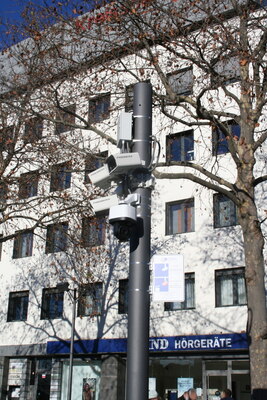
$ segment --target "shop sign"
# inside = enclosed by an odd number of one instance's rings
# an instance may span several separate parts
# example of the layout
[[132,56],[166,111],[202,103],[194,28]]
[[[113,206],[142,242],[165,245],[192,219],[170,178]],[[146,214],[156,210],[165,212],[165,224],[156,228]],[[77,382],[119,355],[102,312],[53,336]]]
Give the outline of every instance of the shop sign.
[[221,334],[219,335],[209,335],[187,336],[182,336],[162,338],[151,338],[149,350],[151,351],[155,351],[159,350],[164,351],[185,351],[208,350],[216,350],[239,349],[244,349],[248,348],[246,334]]
[[8,380],[8,384],[14,386],[21,385],[23,381],[23,373],[25,366],[25,360],[11,359],[9,365],[9,371]]
[[[149,351],[154,352],[169,352],[192,351],[212,351],[248,349],[247,335],[244,333],[236,333],[232,334],[205,335],[183,336],[159,337],[149,338]],[[86,353],[90,354],[105,353],[126,353],[127,349],[127,338],[121,339],[106,339],[88,340],[74,341],[74,352],[77,354],[82,354]],[[47,343],[47,354],[69,354],[70,342],[66,341],[51,342],[53,341]]]

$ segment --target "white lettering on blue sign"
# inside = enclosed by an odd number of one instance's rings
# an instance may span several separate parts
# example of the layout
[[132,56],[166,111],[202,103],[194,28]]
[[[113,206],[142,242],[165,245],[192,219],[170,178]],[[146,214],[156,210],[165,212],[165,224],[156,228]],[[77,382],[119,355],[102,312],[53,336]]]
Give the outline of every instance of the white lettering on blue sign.
[[161,338],[159,339],[150,339],[150,343],[149,350],[166,350],[168,348],[169,344],[168,340],[166,339]]
[[214,338],[210,338],[208,339],[204,338],[200,339],[187,339],[186,337],[178,340],[176,339],[174,342],[174,348],[177,349],[213,349],[228,348],[232,348],[232,339],[230,338],[223,338],[216,336]]

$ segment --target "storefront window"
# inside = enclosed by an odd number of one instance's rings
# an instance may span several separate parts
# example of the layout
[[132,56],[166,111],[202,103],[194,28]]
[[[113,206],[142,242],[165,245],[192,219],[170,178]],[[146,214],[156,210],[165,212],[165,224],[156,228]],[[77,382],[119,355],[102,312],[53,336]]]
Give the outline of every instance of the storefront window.
[[150,368],[149,372],[150,380],[149,384],[154,389],[155,389],[162,398],[169,398],[167,396],[171,394],[173,396],[176,390],[177,397],[180,397],[184,392],[190,388],[196,388],[200,400],[202,397],[202,361],[199,359],[186,359],[158,358],[150,358]]
[[[92,400],[99,400],[99,389],[101,369],[101,365],[100,361],[94,361],[86,362],[80,361],[75,361],[73,367],[72,390],[72,400],[86,400],[88,397]],[[62,385],[61,400],[65,400],[67,397],[68,377],[69,371],[69,362],[67,361],[63,363]],[[87,396],[89,390],[91,397]]]
[[227,370],[228,367],[227,362],[228,361],[222,361],[216,360],[218,361],[206,361],[206,370]]

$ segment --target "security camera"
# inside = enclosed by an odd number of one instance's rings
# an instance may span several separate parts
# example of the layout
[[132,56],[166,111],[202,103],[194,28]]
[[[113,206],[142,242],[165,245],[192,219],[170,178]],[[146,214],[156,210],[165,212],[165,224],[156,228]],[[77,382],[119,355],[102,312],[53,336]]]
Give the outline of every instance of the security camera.
[[113,225],[114,231],[114,235],[120,240],[118,241],[124,242],[129,240],[133,229],[137,223],[136,209],[133,205],[122,203],[124,204],[119,204],[110,208],[109,215],[109,223]]
[[111,195],[113,196],[102,197],[94,199],[90,201],[92,208],[95,214],[101,214],[109,211],[110,208],[116,205],[118,205],[119,201],[117,195]]
[[139,168],[144,168],[145,164],[145,162],[140,159],[140,157],[139,153],[135,152],[133,153],[123,153],[112,155],[108,157],[106,162],[108,166],[109,173],[113,179],[117,176],[129,173],[129,172]]
[[101,188],[101,189],[105,189],[109,188],[111,181],[109,170],[109,169],[106,163],[104,166],[99,168],[92,172],[88,174],[91,183]]
[[103,167],[99,168],[92,172],[88,174],[89,178],[93,184],[103,189],[108,189],[110,186],[112,181],[120,180],[122,176],[136,169],[140,168],[144,168],[145,162],[140,159],[140,155],[136,152],[137,153],[122,153],[114,155],[108,157],[106,163]]

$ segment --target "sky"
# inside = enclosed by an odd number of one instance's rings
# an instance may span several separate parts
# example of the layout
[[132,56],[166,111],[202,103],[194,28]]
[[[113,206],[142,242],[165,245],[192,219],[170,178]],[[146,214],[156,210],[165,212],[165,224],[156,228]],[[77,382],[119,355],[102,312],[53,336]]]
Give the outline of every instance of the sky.
[[[14,24],[18,24],[22,21],[21,18],[21,13],[26,5],[30,3],[37,5],[42,5],[46,4],[55,7],[60,10],[66,10],[70,12],[75,8],[79,9],[83,6],[82,10],[85,11],[90,9],[90,4],[92,5],[93,0],[30,0],[0,0],[0,51],[5,47],[6,40],[9,44],[13,44],[10,35],[7,34],[7,30],[6,25]],[[66,7],[61,5],[70,2],[68,3],[72,4]],[[74,6],[77,1],[77,7]],[[76,15],[72,14],[73,18]]]
[[[21,19],[21,13],[25,6],[30,2],[27,0],[0,0],[0,47],[2,50],[5,46],[5,42],[12,44],[10,35],[7,34],[7,26],[11,24],[15,24],[15,25],[19,24],[22,20]],[[41,4],[44,0],[33,0],[32,2],[36,4]],[[52,0],[48,0],[48,4],[52,2]]]

